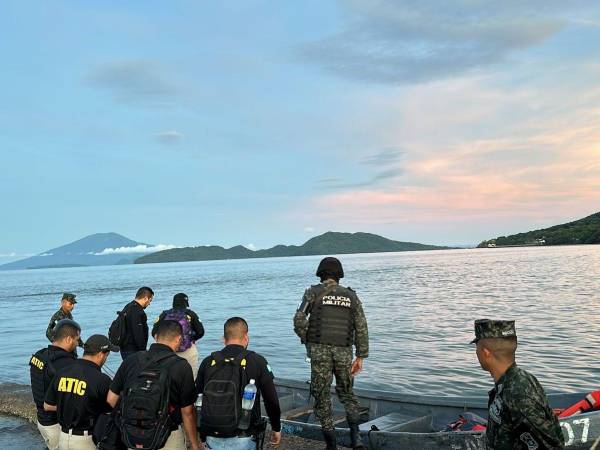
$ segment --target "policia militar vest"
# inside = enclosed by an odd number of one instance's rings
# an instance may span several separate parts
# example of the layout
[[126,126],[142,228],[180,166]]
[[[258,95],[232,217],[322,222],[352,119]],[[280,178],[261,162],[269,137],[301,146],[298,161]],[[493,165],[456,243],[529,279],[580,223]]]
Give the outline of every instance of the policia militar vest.
[[[47,421],[56,423],[56,412],[47,412],[43,410],[43,406],[45,394],[53,379],[56,371],[53,365],[59,360],[65,358],[75,359],[74,355],[59,348],[52,345],[40,350],[32,356],[29,363],[30,367],[30,374],[32,393],[38,412],[38,416],[42,414]],[[51,423],[41,425],[48,425],[53,423]]]
[[321,284],[310,287],[315,291],[316,297],[312,306],[309,318],[309,323],[307,335],[307,342],[309,343],[330,345],[342,347],[349,347],[353,345],[354,337],[354,332],[352,316],[352,311],[356,306],[357,298],[353,290],[339,285],[329,286]]

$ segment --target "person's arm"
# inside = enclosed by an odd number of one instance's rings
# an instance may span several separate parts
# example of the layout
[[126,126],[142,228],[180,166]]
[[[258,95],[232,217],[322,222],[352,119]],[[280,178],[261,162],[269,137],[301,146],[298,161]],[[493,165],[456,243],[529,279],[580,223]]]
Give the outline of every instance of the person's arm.
[[131,330],[133,338],[135,345],[138,350],[146,350],[147,342],[147,320],[144,311],[137,308],[132,308],[130,318]]
[[200,445],[198,440],[196,420],[196,413],[194,403],[185,407],[181,408],[181,412],[183,423],[183,427],[188,439],[187,439],[191,446],[191,450],[196,450],[200,449]]
[[309,324],[308,319],[312,306],[312,302],[314,296],[310,288],[305,291],[305,292],[296,312],[293,319],[294,327],[294,331],[300,339],[302,344],[306,344],[306,338]]
[[542,387],[535,382],[528,386],[520,386],[509,395],[504,394],[504,399],[509,399],[508,406],[515,425],[515,431],[520,441],[524,443],[529,448],[535,448],[541,450],[552,450],[564,447],[564,437],[557,418],[548,405],[547,399]]
[[194,333],[194,337],[193,341],[195,341],[199,340],[204,336],[205,332],[202,322],[199,319],[196,313],[192,311],[190,311],[192,329]]
[[186,406],[181,406],[181,413],[185,432],[191,445],[192,450],[199,448],[196,417],[195,404],[198,395],[195,387],[192,368],[187,362],[181,361],[181,381],[178,385],[178,389],[180,393],[178,404]]
[[109,388],[111,383],[111,379],[106,375],[101,378],[103,380],[99,383],[98,387],[97,398],[100,404],[98,409],[103,413],[109,412],[114,406],[108,402],[108,393],[110,392]]
[[50,320],[46,331],[46,335],[47,339],[51,342],[53,342],[54,338],[54,328],[56,324],[56,322],[55,315],[53,315]]
[[123,389],[126,370],[126,365],[124,361],[120,366],[110,384],[109,389],[106,400],[109,405],[114,408],[117,404],[121,393]]
[[113,408],[115,408],[117,404],[120,397],[120,396],[116,394],[110,389],[109,389],[106,400],[109,405]]
[[55,375],[46,392],[45,395],[43,407],[45,411],[57,411],[57,400],[58,376]]
[[259,377],[257,381],[257,386],[261,393],[266,411],[270,422],[273,433],[271,444],[278,445],[281,439],[281,412],[277,393],[274,382],[274,376],[266,360],[260,356],[256,354],[259,372]]
[[368,330],[367,321],[360,300],[357,295],[355,299],[356,303],[352,313],[353,325],[355,333],[355,337],[356,357],[351,366],[351,373],[353,376],[358,374],[362,370],[363,364],[363,359],[368,357],[369,351]]

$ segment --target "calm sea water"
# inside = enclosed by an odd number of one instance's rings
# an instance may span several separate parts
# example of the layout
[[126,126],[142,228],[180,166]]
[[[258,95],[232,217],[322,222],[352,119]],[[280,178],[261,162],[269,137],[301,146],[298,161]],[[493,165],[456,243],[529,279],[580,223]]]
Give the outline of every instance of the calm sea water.
[[[600,368],[595,355],[600,346],[600,332],[596,321],[600,302],[600,246],[569,247],[492,249],[353,255],[341,256],[346,272],[345,283],[356,290],[363,302],[370,329],[370,356],[361,375],[356,380],[358,386],[411,393],[450,395],[482,395],[491,387],[491,377],[479,367],[471,341],[474,319],[485,317],[516,320],[519,339],[518,362],[536,374],[548,391],[582,391],[596,389]],[[146,311],[151,321],[170,305],[173,294],[183,291],[189,295],[192,308],[198,313],[206,328],[206,336],[198,343],[201,356],[221,347],[222,325],[227,318],[236,315],[247,318],[250,328],[251,348],[267,357],[277,377],[309,379],[309,366],[304,362],[305,352],[292,330],[292,317],[306,286],[317,282],[314,272],[320,257],[282,258],[0,272],[0,305],[3,319],[0,328],[0,381],[28,383],[28,357],[47,343],[44,334],[50,316],[58,307],[62,291],[76,292],[79,302],[74,311],[75,319],[82,325],[84,338],[94,333],[105,333],[117,310],[132,299],[138,286],[149,285],[156,291],[155,299]],[[114,372],[121,358],[114,354],[107,363]]]

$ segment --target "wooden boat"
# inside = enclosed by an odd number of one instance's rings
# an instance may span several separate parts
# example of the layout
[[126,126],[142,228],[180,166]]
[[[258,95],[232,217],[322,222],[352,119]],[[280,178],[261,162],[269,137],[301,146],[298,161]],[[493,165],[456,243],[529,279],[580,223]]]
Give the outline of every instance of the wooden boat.
[[[369,449],[418,450],[450,449],[455,450],[485,450],[483,432],[468,431],[464,432],[443,432],[448,424],[456,420],[461,413],[470,412],[487,418],[487,397],[445,397],[412,395],[390,392],[359,389],[354,389],[363,407],[362,422],[360,429],[363,441]],[[284,434],[294,435],[309,439],[322,440],[321,430],[313,412],[308,383],[277,378],[276,383],[282,411],[282,430]],[[567,449],[590,449],[600,437],[600,410],[567,418],[560,421],[565,439]],[[339,445],[349,445],[350,439],[343,409],[332,388],[334,417]],[[549,398],[552,408],[564,408],[570,406],[583,398],[586,393],[576,394],[550,394]]]

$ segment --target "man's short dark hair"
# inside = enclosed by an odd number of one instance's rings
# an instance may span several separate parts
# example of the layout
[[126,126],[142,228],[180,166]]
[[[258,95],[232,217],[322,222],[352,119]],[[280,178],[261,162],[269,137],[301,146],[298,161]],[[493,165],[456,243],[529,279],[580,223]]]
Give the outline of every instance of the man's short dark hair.
[[226,341],[233,339],[240,339],[244,337],[248,332],[248,325],[244,318],[238,317],[232,317],[227,320],[224,325],[224,337]]
[[69,337],[74,338],[72,339],[77,339],[80,334],[80,329],[74,325],[68,324],[62,324],[55,330],[54,337],[54,341],[61,341]]
[[160,320],[156,325],[153,331],[153,334],[156,339],[161,339],[169,341],[174,339],[183,335],[183,331],[181,326],[178,321],[168,320]]
[[135,299],[148,298],[150,298],[154,296],[154,291],[150,288],[145,286],[140,288],[139,288],[136,294]]

